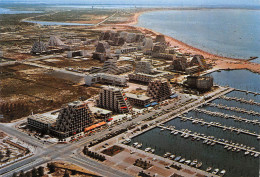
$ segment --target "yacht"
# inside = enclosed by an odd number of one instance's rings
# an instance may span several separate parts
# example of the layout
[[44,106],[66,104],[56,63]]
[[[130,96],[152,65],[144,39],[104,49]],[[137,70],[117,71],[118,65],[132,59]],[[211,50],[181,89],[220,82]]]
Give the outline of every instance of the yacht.
[[152,149],[149,147],[145,149],[145,152],[148,152]]
[[209,167],[205,170],[208,172],[210,172],[212,169],[212,167]]
[[219,171],[219,169],[215,169],[212,173],[213,174],[217,174]]
[[202,166],[202,162],[200,162],[196,164],[196,168],[200,168]]
[[166,158],[170,156],[172,154],[168,152],[164,154],[163,157]]
[[247,151],[243,154],[248,155],[250,153]]
[[226,172],[226,170],[221,170],[219,176],[224,176],[224,175]]
[[151,149],[151,153],[154,153],[155,151],[155,149]]
[[204,144],[207,143],[208,140],[206,138],[203,142]]
[[177,131],[173,134],[176,135],[180,132]]
[[171,134],[174,134],[175,131],[171,131]]
[[196,158],[195,160],[192,161],[190,165],[193,166],[195,166],[197,163],[198,162]]
[[172,155],[169,157],[172,161],[175,157],[175,155]]
[[179,161],[181,158],[181,156],[179,156],[174,159],[175,161]]
[[131,139],[125,139],[125,142],[124,140],[125,144],[129,144],[131,141]]
[[187,134],[183,137],[186,138],[187,138],[191,135]]
[[185,160],[185,158],[183,158],[178,162],[183,163]]
[[189,165],[191,162],[191,160],[186,160],[185,163],[187,165]]
[[137,145],[136,148],[141,148],[142,147],[142,143],[141,143]]
[[138,144],[138,142],[134,142],[136,143],[133,143],[133,147],[136,147]]
[[255,153],[254,157],[258,157],[260,155],[257,153]]

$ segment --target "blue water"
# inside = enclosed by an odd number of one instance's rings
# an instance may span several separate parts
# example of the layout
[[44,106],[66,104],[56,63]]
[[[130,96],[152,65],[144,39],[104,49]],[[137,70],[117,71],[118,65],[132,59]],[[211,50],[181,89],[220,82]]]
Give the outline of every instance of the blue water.
[[44,13],[41,11],[20,11],[12,10],[4,8],[0,8],[0,14],[16,14],[31,13]]
[[247,70],[241,70],[223,71],[223,70],[220,72],[214,72],[210,74],[210,75],[214,77],[214,83],[216,83],[218,85],[225,86],[227,85],[231,87],[239,89],[252,91],[256,92],[260,92],[260,74],[253,73]]
[[72,26],[90,26],[94,24],[88,24],[74,23],[59,22],[55,22],[41,21],[23,21],[25,22],[34,23],[42,25],[50,25],[55,26],[59,25]]
[[[214,54],[217,54],[222,56],[240,58],[248,58],[251,56],[256,56],[260,57],[260,10],[224,9],[209,9],[207,10],[182,10],[160,11],[148,12],[143,14],[139,17],[139,21],[137,25],[143,27],[151,29],[173,37],[188,44]],[[260,63],[260,58],[253,61]]]

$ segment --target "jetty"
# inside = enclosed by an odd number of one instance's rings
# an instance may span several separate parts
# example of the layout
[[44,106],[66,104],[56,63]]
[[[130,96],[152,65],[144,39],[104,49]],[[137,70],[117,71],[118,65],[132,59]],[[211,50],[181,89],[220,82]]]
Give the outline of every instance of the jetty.
[[238,91],[252,94],[256,95],[260,95],[260,93],[251,91],[243,90],[239,89],[235,89],[233,90]]
[[243,103],[254,105],[260,106],[260,103],[256,102],[252,100],[247,100],[242,98],[232,97],[224,96],[224,95],[219,98],[227,100],[229,101],[232,100]]
[[207,140],[207,143],[209,140],[209,142],[217,144],[234,148],[239,149],[243,151],[245,151],[245,156],[247,151],[249,153],[253,154],[252,153],[256,154],[260,154],[260,152],[255,150],[255,148],[253,147],[248,147],[245,145],[244,145],[237,143],[233,143],[227,141],[229,140],[218,139],[212,136],[206,136],[202,134],[192,133],[191,132],[191,131],[186,129],[184,130],[179,130],[172,128],[160,125],[157,126],[160,128],[166,130],[178,132],[180,134],[185,134],[186,137],[191,137],[198,138],[203,140]]
[[202,119],[195,118],[195,119],[190,117],[178,116],[183,120],[187,120],[192,121],[192,122],[197,124],[198,123],[202,123],[204,125],[208,125],[209,128],[211,126],[221,128],[224,130],[230,130],[231,132],[233,131],[239,133],[237,134],[242,133],[247,134],[253,136],[260,137],[260,135],[255,133],[249,132],[249,130],[247,130],[239,128],[231,127],[232,126],[228,127],[220,124],[221,123],[215,122],[207,122]]
[[226,119],[230,118],[235,120],[236,121],[241,121],[239,122],[243,121],[247,123],[251,123],[255,125],[258,125],[256,124],[260,125],[260,123],[258,119],[252,120],[251,120],[237,116],[233,115],[225,114],[220,112],[216,112],[210,111],[203,109],[194,108],[194,111],[201,113],[202,113],[216,117],[226,118]]
[[216,107],[222,109],[234,111],[242,113],[250,114],[254,116],[260,116],[260,113],[258,112],[253,111],[251,110],[247,110],[243,108],[233,107],[229,107],[226,105],[219,104],[213,103],[205,103],[205,105],[213,107]]

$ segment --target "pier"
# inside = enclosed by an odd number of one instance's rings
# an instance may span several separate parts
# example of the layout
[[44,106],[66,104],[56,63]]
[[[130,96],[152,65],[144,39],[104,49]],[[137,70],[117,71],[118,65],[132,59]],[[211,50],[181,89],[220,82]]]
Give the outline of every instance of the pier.
[[243,103],[254,105],[260,106],[260,103],[256,102],[252,100],[246,100],[242,98],[231,97],[225,96],[224,95],[219,98],[227,100],[229,101],[232,100]]
[[233,127],[230,126],[230,127],[225,126],[220,124],[221,123],[213,122],[207,122],[202,120],[204,119],[200,119],[196,118],[194,119],[190,117],[179,116],[182,120],[186,121],[187,120],[192,121],[192,123],[201,123],[203,125],[208,125],[208,127],[212,126],[216,127],[221,128],[224,130],[230,130],[231,132],[234,131],[238,133],[238,134],[241,133],[247,134],[253,136],[260,137],[260,135],[255,133],[252,133],[247,130],[242,129]]
[[234,111],[242,113],[245,113],[250,114],[254,116],[260,116],[260,113],[258,112],[253,111],[251,110],[249,111],[245,109],[236,107],[229,107],[225,105],[212,103],[205,103],[205,105],[213,107],[216,107],[222,109]]
[[233,115],[225,114],[223,113],[210,111],[203,109],[194,108],[194,111],[201,113],[207,114],[215,117],[219,117],[226,118],[226,119],[231,118],[235,120],[236,121],[245,121],[247,123],[253,123],[255,126],[256,124],[260,125],[260,124],[259,120],[255,119],[256,120],[251,120],[244,118]]
[[174,131],[179,133],[180,134],[184,134],[189,137],[190,136],[196,138],[202,139],[203,140],[207,140],[207,142],[209,142],[217,144],[234,148],[241,150],[245,151],[245,155],[249,153],[259,154],[260,154],[260,152],[256,151],[254,147],[246,147],[246,145],[241,145],[237,143],[229,143],[228,140],[223,140],[215,138],[212,136],[204,136],[201,134],[190,133],[192,132],[188,130],[187,129],[182,131],[183,130],[177,130],[173,128],[167,127],[160,125],[156,126],[165,130]]
[[260,95],[260,93],[251,91],[244,90],[238,89],[233,89],[237,91],[253,94],[256,95]]

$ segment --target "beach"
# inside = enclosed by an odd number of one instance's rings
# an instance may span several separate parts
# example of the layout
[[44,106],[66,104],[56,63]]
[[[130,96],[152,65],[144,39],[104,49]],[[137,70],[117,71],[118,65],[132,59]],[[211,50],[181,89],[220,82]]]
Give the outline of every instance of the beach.
[[185,53],[197,54],[202,55],[207,59],[208,63],[213,63],[214,70],[215,69],[232,69],[230,70],[239,69],[246,69],[252,72],[259,73],[260,73],[260,64],[251,62],[246,59],[233,58],[216,55],[202,50],[187,44],[170,36],[165,35],[155,31],[154,30],[141,27],[135,26],[138,22],[139,16],[147,12],[153,11],[172,10],[170,9],[153,9],[147,10],[147,9],[143,11],[139,11],[133,14],[133,15],[127,23],[119,24],[114,24],[110,26],[102,26],[104,27],[99,26],[98,28],[100,28],[110,30],[122,30],[136,30],[141,32],[149,36],[154,37],[159,34],[164,35],[167,42],[169,42],[170,46],[178,46],[180,51],[180,52]]

